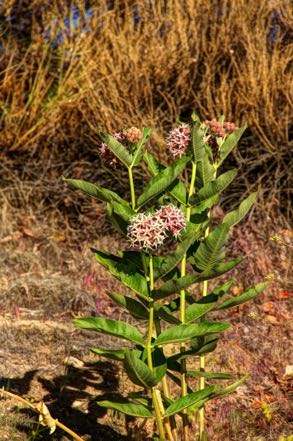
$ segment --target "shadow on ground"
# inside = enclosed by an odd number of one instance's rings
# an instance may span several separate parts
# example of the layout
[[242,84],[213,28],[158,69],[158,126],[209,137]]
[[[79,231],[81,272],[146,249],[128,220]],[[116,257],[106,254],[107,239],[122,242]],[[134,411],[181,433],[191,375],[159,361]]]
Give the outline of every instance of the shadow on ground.
[[[38,370],[33,370],[26,372],[22,378],[0,378],[0,387],[9,388],[10,392],[14,393],[20,396],[25,396],[29,394],[31,383],[36,378],[43,391],[43,400],[48,407],[52,416],[73,430],[87,441],[99,441],[103,439],[107,440],[124,441],[131,439],[129,434],[126,436],[121,435],[107,424],[102,424],[96,421],[105,417],[107,411],[96,404],[97,397],[100,399],[110,399],[119,388],[119,380],[117,374],[117,368],[112,364],[108,362],[87,363],[83,369],[77,369],[73,367],[69,367],[65,373],[48,379],[42,377],[38,377]],[[19,432],[26,433],[30,438],[32,431],[31,424],[24,424],[22,422],[15,427]],[[64,432],[58,429],[49,440],[56,441],[67,439]],[[29,409],[22,408],[19,412],[30,419],[36,419],[34,412]],[[42,441],[48,440],[49,436],[48,430],[41,430],[36,439]]]

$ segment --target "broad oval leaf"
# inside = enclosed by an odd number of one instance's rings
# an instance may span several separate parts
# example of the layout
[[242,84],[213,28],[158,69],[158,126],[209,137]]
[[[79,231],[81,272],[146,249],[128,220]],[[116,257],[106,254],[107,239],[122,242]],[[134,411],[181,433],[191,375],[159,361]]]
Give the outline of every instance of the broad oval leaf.
[[109,134],[100,131],[99,135],[103,142],[105,142],[109,148],[114,154],[126,167],[130,167],[133,161],[133,156],[128,152],[126,147],[125,147],[118,141]]
[[237,209],[231,212],[226,214],[223,220],[223,223],[227,224],[230,228],[231,227],[235,225],[243,219],[249,211],[256,200],[257,192],[253,193],[244,200]]
[[192,284],[202,282],[219,276],[229,271],[242,262],[242,258],[238,258],[228,262],[216,264],[210,269],[208,269],[199,274],[193,275],[189,275],[182,277],[178,279],[170,280],[161,285],[161,287],[157,289],[152,291],[152,296],[155,300],[160,299],[167,297],[172,294],[178,293],[183,289],[185,289],[192,285]]
[[[202,206],[204,201],[208,201],[216,196],[220,195],[221,192],[230,185],[230,184],[235,178],[237,174],[237,169],[232,169],[221,175],[216,179],[206,184],[194,195],[190,199],[190,204],[193,205],[200,204],[200,202]],[[209,208],[208,206],[205,208]]]
[[134,351],[128,349],[125,353],[124,363],[124,367],[129,378],[133,383],[144,388],[150,388],[156,385],[160,380],[157,379],[155,375],[146,364],[146,363],[137,357]]
[[117,402],[106,400],[102,400],[104,401],[97,401],[97,404],[101,407],[109,409],[116,410],[130,416],[134,417],[149,418],[153,418],[153,415],[151,409],[141,404],[134,403],[128,400],[126,400],[123,402]]
[[143,274],[140,273],[137,269],[137,265],[132,261],[123,256],[116,256],[110,253],[92,248],[91,250],[95,253],[96,258],[98,262],[108,269],[111,274],[119,280],[126,286],[133,290],[137,294],[145,299],[149,299],[149,290],[147,282]]
[[217,164],[217,167],[219,167],[233,149],[236,145],[240,139],[242,135],[246,129],[247,126],[242,126],[244,127],[239,128],[229,135],[227,137],[221,146],[220,150],[219,151],[219,160]]
[[91,352],[109,359],[117,361],[123,361],[125,356],[125,349],[117,349],[113,350],[109,349],[93,348],[91,348]]
[[199,227],[189,223],[187,227],[182,236],[182,241],[178,245],[174,253],[168,255],[168,256],[161,258],[160,263],[160,267],[155,269],[155,278],[157,279],[158,277],[162,278],[175,268],[181,261],[191,245],[199,238],[201,234],[201,230]]
[[197,171],[196,169],[197,180],[199,181],[200,187],[206,186],[205,185],[209,182],[210,182],[214,180],[215,172],[215,167],[211,164],[208,153],[206,151],[205,153],[202,160],[197,163]]
[[97,186],[93,184],[83,180],[73,179],[68,179],[62,176],[62,180],[70,185],[83,192],[91,196],[96,199],[109,203],[116,202],[123,205],[127,207],[128,206],[128,202],[121,198],[119,195],[112,191],[102,187]]
[[196,320],[205,315],[216,307],[216,303],[217,302],[213,301],[209,303],[195,303],[186,308],[185,315],[185,322],[188,323],[192,322],[192,321]]
[[194,263],[197,268],[202,270],[206,270],[211,268],[217,263],[222,260],[225,256],[224,246],[226,242],[229,229],[229,226],[225,224],[221,224],[215,228],[201,243],[194,256]]
[[110,335],[123,339],[132,341],[140,345],[144,346],[144,342],[143,335],[133,326],[129,324],[122,322],[110,319],[99,317],[83,317],[74,320],[74,323],[77,327],[88,330],[91,330],[105,334]]
[[118,203],[114,201],[114,202],[111,203],[113,210],[117,215],[121,217],[124,221],[129,222],[132,217],[137,213],[129,207],[123,204]]
[[255,298],[258,294],[264,290],[270,285],[267,281],[266,283],[262,283],[255,285],[257,286],[252,287],[247,290],[242,294],[236,297],[234,297],[224,302],[215,308],[218,310],[226,309],[234,307],[244,303]]
[[180,398],[175,401],[167,408],[165,412],[164,417],[168,417],[172,415],[176,414],[189,407],[193,405],[197,402],[211,395],[217,390],[217,386],[213,385],[196,392],[193,392],[185,396]]
[[191,136],[192,136],[192,147],[193,157],[195,162],[198,162],[202,160],[205,153],[204,132],[204,130],[200,128],[200,123],[198,122],[193,125]]
[[134,152],[133,155],[131,166],[131,167],[139,165],[142,157],[143,155],[143,148],[148,139],[152,132],[152,129],[150,128],[144,128],[143,131],[142,137],[138,143],[137,144]]
[[178,343],[186,341],[198,336],[203,336],[211,334],[219,333],[224,331],[230,327],[230,323],[222,323],[200,322],[202,323],[190,324],[181,324],[167,329],[160,334],[157,338],[154,343],[155,346],[165,345],[171,343]]
[[155,176],[151,180],[147,185],[145,189],[138,199],[137,202],[137,206],[140,207],[159,195],[168,189],[175,180],[179,174],[183,171],[190,159],[189,157],[182,157],[176,161],[170,166],[161,171]]
[[147,320],[149,316],[149,312],[148,310],[143,304],[136,300],[130,297],[116,293],[113,293],[106,291],[107,295],[114,301],[118,304],[123,307],[134,317],[140,319],[145,319]]

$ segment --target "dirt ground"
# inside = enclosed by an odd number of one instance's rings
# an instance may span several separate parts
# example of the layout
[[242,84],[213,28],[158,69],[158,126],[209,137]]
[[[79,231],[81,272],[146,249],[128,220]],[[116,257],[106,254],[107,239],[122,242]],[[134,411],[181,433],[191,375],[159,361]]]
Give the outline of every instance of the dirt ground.
[[[116,281],[94,262],[89,249],[93,246],[115,251],[121,244],[112,232],[101,234],[104,222],[94,237],[93,228],[86,230],[92,218],[83,215],[84,228],[79,236],[70,222],[59,224],[48,215],[45,221],[41,215],[13,208],[3,201],[0,261],[0,385],[9,391],[33,401],[44,400],[53,416],[77,432],[85,441],[147,439],[148,427],[138,431],[134,423],[113,412],[106,412],[96,405],[97,396],[108,396],[118,390],[125,392],[128,388],[127,380],[119,365],[98,357],[90,352],[88,348],[108,345],[112,347],[118,343],[110,338],[74,329],[72,322],[73,317],[83,315],[101,315],[118,318],[125,315],[108,300],[104,290],[120,289]],[[292,241],[292,234],[287,225],[268,220],[265,233],[253,219],[249,219],[247,224],[241,225],[232,232],[229,250],[231,256],[241,254],[246,257],[245,262],[232,275],[238,282],[235,292],[265,278],[271,278],[274,282],[258,299],[247,305],[221,313],[221,317],[233,322],[233,328],[223,335],[215,352],[207,357],[207,365],[210,370],[233,373],[237,375],[250,374],[249,380],[231,395],[210,403],[207,407],[206,416],[209,441],[276,441],[289,440],[293,434],[292,413],[289,403],[292,396],[290,368],[293,364],[291,347],[292,325],[289,312],[292,306],[292,284],[290,280]],[[13,399],[0,399],[0,441],[37,441],[41,440],[62,441],[71,439],[59,429],[50,437],[48,429],[39,425],[35,414]],[[96,206],[91,208],[93,217],[101,209]],[[281,239],[269,240],[273,234],[278,234]],[[97,237],[96,241],[87,238]]]

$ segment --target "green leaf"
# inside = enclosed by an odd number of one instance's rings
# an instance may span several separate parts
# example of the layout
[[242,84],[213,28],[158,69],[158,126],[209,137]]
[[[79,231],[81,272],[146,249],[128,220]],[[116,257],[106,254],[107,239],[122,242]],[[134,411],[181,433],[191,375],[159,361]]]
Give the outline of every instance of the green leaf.
[[218,168],[223,162],[236,145],[240,139],[245,130],[246,130],[247,126],[242,126],[244,127],[239,128],[229,135],[227,137],[221,146],[220,150],[219,151],[219,160],[217,164]]
[[180,361],[187,358],[205,354],[214,350],[217,346],[218,338],[216,334],[213,334],[200,337],[196,337],[191,340],[191,349],[177,353],[167,358],[167,363],[168,369],[175,370],[173,371],[181,372],[181,368]]
[[[174,382],[176,384],[181,388],[181,379],[179,378],[171,372],[169,371],[167,371],[168,378],[169,376]],[[168,405],[171,405],[173,402],[173,400],[167,399],[164,395],[164,401],[165,399],[168,403]],[[192,393],[193,391],[187,384],[187,391],[188,393]],[[180,372],[181,367],[179,364],[179,368],[178,372]]]
[[128,202],[121,198],[119,195],[114,192],[102,187],[99,187],[91,183],[82,180],[74,179],[68,179],[62,176],[62,180],[72,186],[79,190],[80,190],[96,199],[109,203],[116,202],[125,206],[128,206]]
[[230,184],[235,178],[237,174],[237,169],[232,169],[221,175],[216,179],[206,184],[194,195],[190,199],[190,205],[202,204],[200,205],[203,206],[203,202],[208,202],[212,199],[213,201],[217,195],[218,197],[222,191],[230,185]]
[[[182,204],[186,205],[186,196],[187,194],[185,186],[183,182],[177,179],[176,178],[172,185],[168,190],[168,193],[172,196],[178,201]],[[146,164],[148,169],[152,176],[155,176],[160,172],[165,169],[165,167],[159,163],[153,155],[147,151],[144,155],[144,160]]]
[[125,349],[119,349],[115,350],[96,348],[91,348],[91,352],[109,359],[117,361],[123,361],[124,359],[125,353]]
[[153,413],[152,415],[151,409],[144,406],[143,405],[134,403],[128,400],[126,400],[123,402],[117,402],[106,400],[102,401],[97,401],[97,404],[101,407],[102,407],[118,411],[131,416],[134,417],[149,418],[153,418]]
[[203,355],[207,353],[211,352],[216,348],[218,340],[218,336],[216,335],[210,335],[202,337],[197,337],[191,340],[191,349],[194,353],[194,355]]
[[199,274],[195,275],[189,275],[176,279],[170,280],[162,284],[160,288],[152,291],[152,297],[156,300],[164,298],[172,294],[178,293],[183,289],[185,289],[195,283],[203,282],[203,281],[212,279],[229,271],[242,262],[242,258],[238,258],[224,263],[215,264],[213,268],[206,270]]
[[215,301],[208,303],[195,303],[186,308],[185,315],[186,313],[185,322],[189,323],[200,318],[201,317],[205,315],[210,311],[214,309],[216,305]]
[[222,296],[229,290],[231,286],[234,282],[233,280],[228,280],[223,284],[216,288],[210,293],[206,296],[202,297],[199,301],[193,303],[186,308],[185,315],[185,323],[189,323],[200,318],[209,312],[217,308],[217,304],[218,298]]
[[215,264],[220,262],[225,256],[224,246],[226,242],[229,229],[229,226],[225,224],[221,224],[213,230],[204,240],[199,246],[195,255],[194,256],[194,263],[197,268],[202,270],[206,270],[212,268]]
[[167,361],[162,350],[161,349],[156,347],[152,351],[153,365],[154,373],[156,377],[157,384],[160,382],[165,375],[167,370]]
[[133,161],[133,157],[122,144],[110,135],[106,133],[100,131],[99,135],[103,142],[105,142],[114,155],[127,167],[131,166],[131,165]]
[[164,320],[169,323],[174,324],[179,324],[181,323],[179,319],[178,319],[173,315],[171,310],[169,309],[167,305],[160,305],[156,304],[155,307],[155,311],[156,317],[160,317],[159,318]]
[[235,225],[243,219],[249,211],[252,206],[255,202],[257,194],[257,192],[253,193],[244,200],[237,209],[231,212],[226,214],[222,222],[230,226],[231,227]]
[[132,341],[140,345],[144,346],[144,340],[142,334],[133,326],[126,323],[110,319],[106,319],[101,317],[82,317],[74,320],[74,324],[78,327],[84,329],[91,330],[105,334],[114,336],[123,339],[127,340]]
[[233,392],[240,386],[249,378],[249,374],[246,375],[236,382],[227,387],[224,388],[216,392],[215,395],[216,397],[225,395]]
[[198,336],[202,336],[216,333],[224,331],[230,327],[230,323],[220,323],[200,322],[202,323],[190,324],[181,324],[165,330],[158,336],[154,343],[154,347],[155,346],[163,345],[171,343],[178,343],[186,341]]
[[123,307],[135,318],[141,319],[145,319],[147,320],[149,316],[149,312],[147,308],[140,302],[128,296],[122,295],[117,293],[113,293],[106,291],[106,294],[114,301],[118,304]]
[[152,176],[156,176],[164,167],[158,162],[154,155],[152,155],[149,151],[145,151],[143,157],[144,161],[146,164],[148,169]]
[[117,230],[121,235],[126,236],[127,234],[127,229],[128,223],[125,221],[118,215],[114,212],[113,207],[109,204],[108,203],[105,210],[106,214],[106,218]]
[[137,213],[129,207],[116,202],[112,202],[112,204],[111,204],[114,211],[118,216],[124,220],[124,221],[129,222],[132,217]]
[[187,375],[194,378],[199,377],[201,377],[211,379],[231,379],[235,376],[234,375],[223,373],[211,372],[197,371],[193,370],[187,372]]
[[191,132],[192,138],[192,145],[193,157],[195,162],[198,162],[202,160],[205,153],[204,133],[204,132],[205,131],[200,128],[200,123],[195,123],[192,129],[192,134]]
[[218,310],[226,309],[234,307],[244,303],[254,298],[261,292],[266,289],[269,285],[269,283],[260,283],[255,286],[250,288],[247,290],[242,294],[236,297],[234,297],[224,302],[215,308]]
[[215,170],[214,166],[210,162],[208,153],[206,152],[204,155],[202,160],[197,163],[197,177],[201,183],[201,187],[205,186],[207,183],[214,180]]
[[172,270],[179,264],[189,248],[195,240],[196,240],[200,237],[201,231],[198,227],[193,225],[189,223],[185,231],[182,236],[182,240],[177,247],[174,253],[170,254],[166,257],[162,258],[160,265],[160,267],[156,269],[155,274],[154,273],[156,280],[159,276],[161,278],[168,274]]
[[145,363],[145,362],[141,360],[136,356],[135,352],[131,350],[127,350],[125,353],[124,363],[124,367],[130,380],[135,384],[142,387],[146,388],[150,388],[156,385],[159,381],[154,374]]
[[126,286],[130,288],[140,296],[146,299],[149,299],[149,295],[147,282],[143,274],[139,273],[135,264],[135,263],[123,256],[121,257],[113,255],[110,253],[92,248],[91,250],[95,253],[96,258],[98,262],[108,269],[111,274],[119,280]]
[[191,393],[174,401],[166,410],[164,416],[164,417],[168,417],[170,416],[178,413],[190,406],[195,404],[197,402],[211,395],[216,391],[217,387],[217,386],[213,385],[196,392]]
[[187,194],[186,188],[183,182],[177,179],[176,179],[172,185],[168,190],[168,193],[178,201],[182,204],[184,205],[186,204]]
[[175,180],[179,174],[183,171],[190,159],[191,158],[186,157],[182,157],[176,161],[169,167],[166,168],[160,172],[154,177],[151,180],[147,185],[143,193],[139,197],[137,201],[137,206],[140,207],[159,195],[168,189]]
[[143,154],[143,148],[148,139],[152,132],[152,129],[150,128],[144,128],[143,131],[142,137],[138,143],[137,143],[135,151],[133,154],[133,158],[132,161],[131,166],[137,166],[140,164],[141,158]]

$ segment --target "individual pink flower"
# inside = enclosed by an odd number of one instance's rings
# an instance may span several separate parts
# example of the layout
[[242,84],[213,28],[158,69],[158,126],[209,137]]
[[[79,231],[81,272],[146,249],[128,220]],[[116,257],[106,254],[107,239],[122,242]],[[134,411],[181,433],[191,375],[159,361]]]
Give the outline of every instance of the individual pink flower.
[[[118,163],[118,159],[110,149],[106,143],[102,142],[99,147],[99,153],[105,163],[115,168],[116,167]],[[116,132],[111,135],[111,136],[118,141],[123,145],[126,147],[127,143],[127,141],[121,132]]]
[[180,233],[186,228],[187,222],[185,217],[182,211],[177,207],[172,204],[168,204],[170,205],[163,206],[158,212],[157,210],[157,216],[164,220],[166,228],[170,234],[171,233],[176,239]]
[[124,130],[123,133],[124,136],[130,143],[135,144],[140,141],[141,137],[142,139],[142,134],[141,130],[135,127],[131,127],[131,128]]
[[127,229],[127,235],[130,242],[133,247],[138,249],[142,249],[146,251],[153,250],[162,245],[166,237],[166,225],[164,220],[158,216],[154,214],[149,214],[139,213],[131,219],[131,223],[129,225]]
[[170,131],[167,137],[167,146],[170,152],[175,159],[180,158],[187,153],[187,148],[191,141],[191,130],[190,126],[186,124],[181,125],[176,127]]

